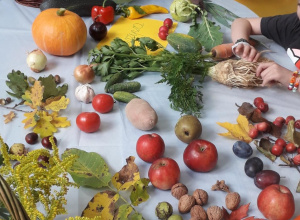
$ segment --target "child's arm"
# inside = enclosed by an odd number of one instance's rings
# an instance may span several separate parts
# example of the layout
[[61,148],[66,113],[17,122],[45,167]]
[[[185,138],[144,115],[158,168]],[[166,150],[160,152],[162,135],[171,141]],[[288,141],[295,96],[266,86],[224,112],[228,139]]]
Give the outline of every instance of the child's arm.
[[261,18],[237,18],[239,19],[235,19],[231,26],[231,34],[232,40],[235,44],[237,42],[241,42],[234,45],[233,50],[234,53],[239,57],[248,61],[255,61],[259,58],[260,54],[254,47],[242,41],[244,40],[249,42],[250,35],[257,35],[261,34],[260,24],[261,20]]

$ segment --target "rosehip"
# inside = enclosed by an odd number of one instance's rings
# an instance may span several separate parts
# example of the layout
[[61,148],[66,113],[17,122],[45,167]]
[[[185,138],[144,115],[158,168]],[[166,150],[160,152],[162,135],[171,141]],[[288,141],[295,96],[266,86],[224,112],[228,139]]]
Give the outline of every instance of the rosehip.
[[286,150],[288,153],[292,153],[296,151],[297,149],[297,148],[294,143],[288,143],[286,146]]
[[298,129],[300,129],[300,120],[296,120],[294,124],[294,127]]
[[253,139],[257,138],[257,137],[259,133],[259,132],[256,127],[254,127],[250,129],[248,134],[250,138],[251,137]]
[[260,111],[264,113],[268,111],[269,109],[268,104],[264,102],[259,102],[261,103],[258,103],[257,107]]
[[270,130],[270,126],[269,123],[265,122],[259,122],[261,123],[257,123],[256,126],[257,130],[263,132],[268,132]]
[[294,120],[295,122],[295,120],[294,116],[287,116],[285,122],[285,123],[287,126],[290,120]]
[[296,165],[300,165],[300,154],[297,154],[293,159],[294,164]]
[[279,116],[280,117],[275,118],[275,121],[277,121],[283,124],[285,123],[285,119],[283,117]]
[[271,153],[276,156],[280,156],[283,152],[284,148],[282,146],[275,144],[274,144],[271,149]]
[[300,154],[300,147],[297,147],[297,154]]
[[276,127],[281,128],[283,127],[284,123],[283,123],[279,121],[275,121],[277,120],[273,121],[273,123]]
[[286,145],[286,141],[284,139],[280,138],[278,138],[275,142],[276,145],[279,145],[283,147],[283,149]]
[[264,101],[262,97],[256,97],[254,100],[254,105],[257,107],[259,103],[264,103]]

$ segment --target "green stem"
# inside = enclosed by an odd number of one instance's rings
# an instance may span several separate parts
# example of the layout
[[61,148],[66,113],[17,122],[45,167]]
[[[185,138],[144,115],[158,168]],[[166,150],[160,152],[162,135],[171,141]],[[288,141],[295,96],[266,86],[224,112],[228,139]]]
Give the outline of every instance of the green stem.
[[107,0],[104,0],[103,3],[103,7],[105,7],[105,4]]
[[66,10],[65,8],[61,8],[57,10],[57,15],[60,16],[64,16],[64,14]]

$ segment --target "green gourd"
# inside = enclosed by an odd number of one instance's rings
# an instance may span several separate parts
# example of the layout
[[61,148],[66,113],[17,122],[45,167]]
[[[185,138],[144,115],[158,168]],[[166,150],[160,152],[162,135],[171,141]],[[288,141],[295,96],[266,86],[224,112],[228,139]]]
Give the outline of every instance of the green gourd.
[[176,51],[181,52],[197,53],[201,53],[202,51],[202,46],[200,42],[195,38],[186,34],[180,33],[172,33],[167,36],[167,40],[168,42]]

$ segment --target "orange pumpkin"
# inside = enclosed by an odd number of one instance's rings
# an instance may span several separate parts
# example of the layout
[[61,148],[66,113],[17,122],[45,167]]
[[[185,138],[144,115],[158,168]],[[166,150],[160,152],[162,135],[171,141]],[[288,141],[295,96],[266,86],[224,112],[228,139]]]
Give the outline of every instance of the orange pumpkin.
[[300,220],[300,215],[298,216],[293,220]]
[[62,56],[68,56],[74,54],[80,50],[84,45],[86,41],[87,37],[87,29],[85,24],[81,17],[75,13],[65,9],[51,8],[41,12],[35,19],[32,25],[32,35],[35,42],[39,48],[48,53],[53,55]]

